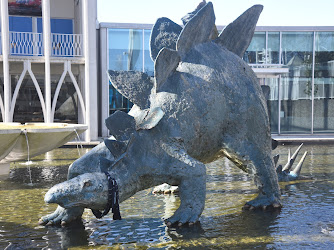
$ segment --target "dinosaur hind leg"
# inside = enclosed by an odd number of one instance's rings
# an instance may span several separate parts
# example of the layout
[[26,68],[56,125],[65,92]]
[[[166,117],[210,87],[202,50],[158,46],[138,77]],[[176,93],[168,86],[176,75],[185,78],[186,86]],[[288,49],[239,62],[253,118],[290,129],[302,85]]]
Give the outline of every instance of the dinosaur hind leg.
[[[259,190],[259,194],[254,200],[250,201],[245,204],[244,209],[251,209],[260,208],[265,209],[268,207],[281,208],[279,187],[276,173],[272,157],[271,156],[271,150],[261,149],[255,145],[251,145],[248,147],[239,147],[238,154],[236,151],[228,149],[223,149],[222,151],[224,155],[228,158],[237,166],[244,171],[252,175],[253,178],[256,185]],[[247,153],[247,149],[251,149],[251,151]]]

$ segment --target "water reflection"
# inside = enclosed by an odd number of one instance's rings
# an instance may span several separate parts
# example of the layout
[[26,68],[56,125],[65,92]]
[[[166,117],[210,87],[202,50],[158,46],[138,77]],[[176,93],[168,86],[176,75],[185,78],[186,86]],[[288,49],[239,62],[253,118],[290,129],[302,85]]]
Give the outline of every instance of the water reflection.
[[[19,163],[12,164],[9,178],[0,182],[0,249],[16,249],[39,248],[103,249],[110,246],[133,248],[172,249],[212,249],[231,248],[290,249],[295,248],[334,249],[334,210],[334,147],[330,145],[303,146],[310,154],[306,158],[302,172],[306,179],[288,183],[281,183],[282,202],[284,206],[281,212],[265,211],[241,212],[242,204],[255,197],[257,192],[255,186],[249,177],[225,159],[208,165],[207,191],[206,206],[199,223],[192,227],[168,228],[164,225],[162,218],[170,216],[178,206],[180,201],[177,196],[152,195],[150,190],[141,191],[120,205],[123,221],[113,221],[110,215],[98,221],[89,210],[85,210],[82,223],[67,227],[45,227],[36,225],[39,217],[55,210],[56,206],[44,204],[43,198],[46,191],[52,186],[66,179],[68,165],[78,157],[78,149],[57,149],[46,155],[47,160],[42,156],[33,159],[31,169],[33,186],[29,186],[29,176],[26,166]],[[289,146],[280,146],[274,153],[282,153],[280,161],[285,163]]]

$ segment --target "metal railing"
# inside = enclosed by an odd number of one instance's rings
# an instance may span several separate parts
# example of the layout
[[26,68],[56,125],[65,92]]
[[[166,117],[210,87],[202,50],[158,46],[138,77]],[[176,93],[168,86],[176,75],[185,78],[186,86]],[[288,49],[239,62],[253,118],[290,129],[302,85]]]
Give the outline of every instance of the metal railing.
[[83,56],[83,38],[81,34],[53,34],[55,33],[51,34],[51,50],[52,48],[51,55],[53,56],[68,57],[66,56],[75,57]]
[[[9,36],[10,42],[9,41],[10,51],[10,55],[25,56],[40,56],[44,55],[43,38],[43,33],[25,32],[9,32]],[[83,36],[80,34],[57,34],[51,33],[51,56],[56,57],[79,57],[83,56]],[[1,37],[0,35],[0,54],[2,54]]]
[[287,67],[286,65],[280,64],[264,64],[266,63],[260,64],[255,64],[249,63],[248,65],[253,68],[278,68]]
[[43,36],[41,33],[25,32],[9,32],[10,44],[10,54],[13,55],[38,56],[43,54]]

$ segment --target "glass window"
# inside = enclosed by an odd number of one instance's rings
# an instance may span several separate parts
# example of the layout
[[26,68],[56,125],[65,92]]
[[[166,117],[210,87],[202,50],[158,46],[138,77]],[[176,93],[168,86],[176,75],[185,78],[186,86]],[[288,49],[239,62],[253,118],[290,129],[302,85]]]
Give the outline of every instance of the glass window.
[[42,18],[37,18],[37,31],[38,33],[42,33],[43,31],[43,22]]
[[334,32],[316,32],[315,37],[315,66],[314,89],[314,133],[323,133],[334,132],[334,64]]
[[278,92],[279,86],[279,79],[277,78],[260,78],[259,81],[261,85],[265,85],[269,87],[263,89],[267,102],[267,106],[268,112],[271,128],[271,133],[278,133],[278,119],[279,99],[279,90]]
[[313,32],[282,32],[282,63],[289,68],[289,74],[285,77],[282,78],[281,85],[281,109],[280,113],[281,121],[281,133],[311,133],[312,111],[312,70],[313,38]]
[[9,31],[20,32],[32,32],[32,18],[30,17],[12,16],[9,16]]
[[109,29],[108,34],[108,38],[109,42],[108,46],[109,54],[109,69],[116,70],[130,70],[143,71],[143,34],[142,30],[126,29]]
[[[26,75],[23,80],[19,90],[15,105],[13,117],[13,122],[19,122],[23,123],[28,122],[43,122],[44,118],[41,103],[37,91],[33,82],[30,76]],[[16,86],[19,79],[19,75],[11,75],[11,84],[12,96]],[[36,79],[43,94],[44,92],[44,76],[36,75]]]
[[150,76],[154,76],[154,63],[151,58],[150,53],[150,40],[151,30],[145,30],[144,33],[144,72]]
[[[108,37],[109,69],[114,70],[128,70],[143,71],[144,52],[143,51],[143,29],[134,30],[136,29],[108,29]],[[110,114],[117,110],[121,110],[126,112],[130,110],[132,106],[131,102],[125,98],[119,93],[116,90],[109,81],[109,100]]]
[[265,63],[265,56],[266,40],[265,42],[266,37],[265,32],[255,32],[251,42],[243,57],[246,62],[250,64],[261,64]]
[[[60,90],[59,97],[58,95],[54,116],[54,122],[78,123],[78,113],[79,109],[78,104],[78,96],[76,90],[72,81],[70,77],[66,76]],[[51,85],[52,97],[54,95],[60,76],[52,75],[51,78]],[[78,83],[78,76],[75,77]]]
[[51,27],[51,33],[69,34],[73,34],[73,20],[69,19],[51,19],[50,23]]
[[279,64],[279,55],[280,43],[279,38],[280,40],[279,32],[268,32],[268,38],[267,47],[268,45],[267,52],[267,64]]

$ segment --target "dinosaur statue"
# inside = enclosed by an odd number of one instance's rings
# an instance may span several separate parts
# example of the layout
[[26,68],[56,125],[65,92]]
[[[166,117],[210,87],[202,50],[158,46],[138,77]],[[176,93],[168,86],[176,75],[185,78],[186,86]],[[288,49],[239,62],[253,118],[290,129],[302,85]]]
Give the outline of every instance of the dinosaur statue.
[[[258,197],[246,203],[245,209],[265,208],[270,207],[281,208],[279,184],[271,152],[271,138],[269,122],[265,99],[253,70],[241,59],[252,38],[258,18],[263,9],[262,5],[255,5],[230,24],[218,35],[215,23],[215,17],[212,3],[208,2],[187,20],[184,28],[166,18],[159,18],[152,30],[150,45],[152,59],[154,63],[154,79],[142,72],[124,71],[109,71],[110,79],[114,87],[134,104],[129,114],[117,111],[106,119],[106,125],[113,137],[106,140],[69,166],[68,180],[51,188],[45,195],[45,202],[60,204],[55,212],[41,218],[40,224],[65,224],[80,218],[85,207],[97,211],[105,209],[103,213],[97,213],[98,218],[105,215],[111,207],[116,210],[115,203],[124,201],[140,190],[166,183],[179,186],[181,204],[172,217],[166,219],[167,226],[173,224],[196,223],[204,209],[206,189],[206,169],[204,164],[225,156],[238,167],[252,176],[259,191]],[[117,188],[110,183],[117,184]]]

